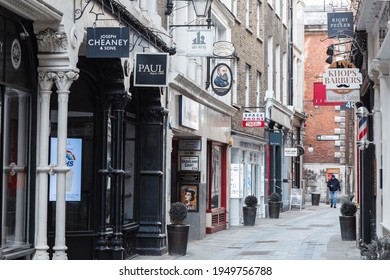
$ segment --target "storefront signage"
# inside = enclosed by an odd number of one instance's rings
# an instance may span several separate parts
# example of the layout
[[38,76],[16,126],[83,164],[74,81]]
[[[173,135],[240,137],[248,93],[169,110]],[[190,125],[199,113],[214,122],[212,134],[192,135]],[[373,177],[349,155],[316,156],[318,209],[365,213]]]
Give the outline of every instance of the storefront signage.
[[298,149],[296,148],[285,148],[284,151],[284,156],[287,157],[297,157],[298,155]]
[[199,183],[200,181],[200,172],[192,172],[188,171],[186,172],[179,172],[179,181],[182,182],[195,182]]
[[167,75],[168,57],[168,53],[136,53],[135,56],[134,82],[134,86],[145,87],[167,87]]
[[254,112],[256,113],[245,113],[244,111],[243,115],[242,124],[243,127],[264,127],[265,123],[264,113]]
[[95,58],[106,58],[125,57],[129,57],[129,28],[125,27],[119,27],[115,28],[107,27],[87,27],[87,40],[86,57]]
[[345,60],[341,60],[333,63],[327,68],[323,77],[323,83],[326,87],[326,101],[331,102],[356,102],[360,101],[360,86],[363,80],[358,68],[355,67],[353,63]]
[[282,145],[282,134],[280,133],[270,132],[269,137],[269,145],[274,146],[278,146]]
[[180,139],[178,145],[178,149],[183,151],[201,151],[201,139]]
[[187,30],[187,35],[188,45],[187,56],[211,56],[212,52],[212,34],[211,29],[200,29],[194,30],[190,29],[192,30]]
[[[76,138],[67,138],[66,157],[66,165],[70,169],[66,174],[66,201],[81,201],[81,181],[82,159],[82,139]],[[55,175],[50,177],[49,201],[56,201],[57,181],[57,176]],[[57,164],[57,138],[52,137],[50,144],[50,162],[53,164]]]
[[200,107],[199,103],[194,101],[189,98],[185,97],[187,96],[180,95],[179,98],[179,124],[186,127],[196,130],[199,130],[200,120],[200,112],[199,114]]
[[199,169],[199,157],[197,156],[182,156],[181,158],[180,156],[181,170],[184,171],[198,171]]
[[340,38],[353,37],[354,30],[353,29],[353,13],[351,12],[338,12],[334,13],[329,13],[327,14],[328,24],[328,37],[331,38]]

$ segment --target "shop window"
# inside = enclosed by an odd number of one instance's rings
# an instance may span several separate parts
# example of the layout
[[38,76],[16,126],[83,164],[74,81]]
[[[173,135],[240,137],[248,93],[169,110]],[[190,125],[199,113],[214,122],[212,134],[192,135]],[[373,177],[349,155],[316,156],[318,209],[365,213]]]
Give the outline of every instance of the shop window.
[[1,150],[3,171],[2,176],[2,189],[0,197],[1,210],[1,248],[14,247],[27,243],[27,203],[29,195],[28,185],[29,179],[28,169],[30,131],[31,109],[30,95],[28,93],[13,89],[7,88],[1,98],[0,107],[1,115],[3,118],[0,122],[1,126],[2,146]]
[[123,166],[125,172],[124,179],[123,189],[122,193],[123,211],[123,222],[124,224],[136,221],[135,220],[134,205],[135,192],[134,188],[135,176],[135,142],[136,138],[135,131],[135,124],[126,121],[125,124],[126,126],[124,136],[124,168]]

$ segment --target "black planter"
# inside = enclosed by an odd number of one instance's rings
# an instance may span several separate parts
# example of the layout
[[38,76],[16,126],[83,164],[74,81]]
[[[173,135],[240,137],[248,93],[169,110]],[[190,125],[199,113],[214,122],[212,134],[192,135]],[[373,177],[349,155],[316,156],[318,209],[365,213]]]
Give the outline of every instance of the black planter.
[[168,251],[169,255],[186,255],[188,239],[190,225],[184,225],[168,224],[167,226],[168,242]]
[[257,208],[255,207],[249,207],[245,206],[244,205],[243,210],[244,226],[251,226],[255,225],[256,215]]
[[341,239],[344,241],[351,241],[356,240],[356,217],[354,216],[339,216],[340,226],[341,235]]
[[311,193],[311,195],[312,205],[317,206],[319,206],[320,198],[320,194],[318,193]]
[[281,202],[273,202],[269,201],[268,203],[269,207],[269,218],[279,218],[280,208]]

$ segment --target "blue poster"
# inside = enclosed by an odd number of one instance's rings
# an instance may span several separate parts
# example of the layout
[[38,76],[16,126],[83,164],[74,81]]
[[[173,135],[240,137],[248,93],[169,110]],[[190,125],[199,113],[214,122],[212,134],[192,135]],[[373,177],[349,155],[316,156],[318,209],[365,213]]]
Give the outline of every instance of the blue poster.
[[[82,159],[82,139],[76,138],[67,138],[66,165],[71,169],[66,174],[66,201],[81,201],[81,181]],[[57,138],[53,137],[51,138],[50,153],[50,163],[56,165],[57,163]],[[56,196],[57,176],[50,176],[49,201],[56,201]]]

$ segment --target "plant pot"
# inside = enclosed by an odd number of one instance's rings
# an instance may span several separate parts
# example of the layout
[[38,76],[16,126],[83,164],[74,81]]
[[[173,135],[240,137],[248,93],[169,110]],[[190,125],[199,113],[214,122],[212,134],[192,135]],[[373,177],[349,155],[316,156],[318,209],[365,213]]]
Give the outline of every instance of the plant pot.
[[318,193],[311,193],[311,197],[312,205],[315,206],[319,206],[320,198],[320,194]]
[[273,202],[269,201],[268,203],[269,207],[269,218],[279,218],[280,208],[281,202]]
[[349,241],[356,240],[356,216],[339,216],[340,226],[341,235],[341,239],[344,241]]
[[256,215],[257,208],[255,207],[249,207],[245,206],[244,205],[243,210],[244,226],[251,226],[255,225]]
[[168,224],[167,226],[168,242],[168,251],[169,255],[186,255],[188,239],[190,225],[184,225]]

